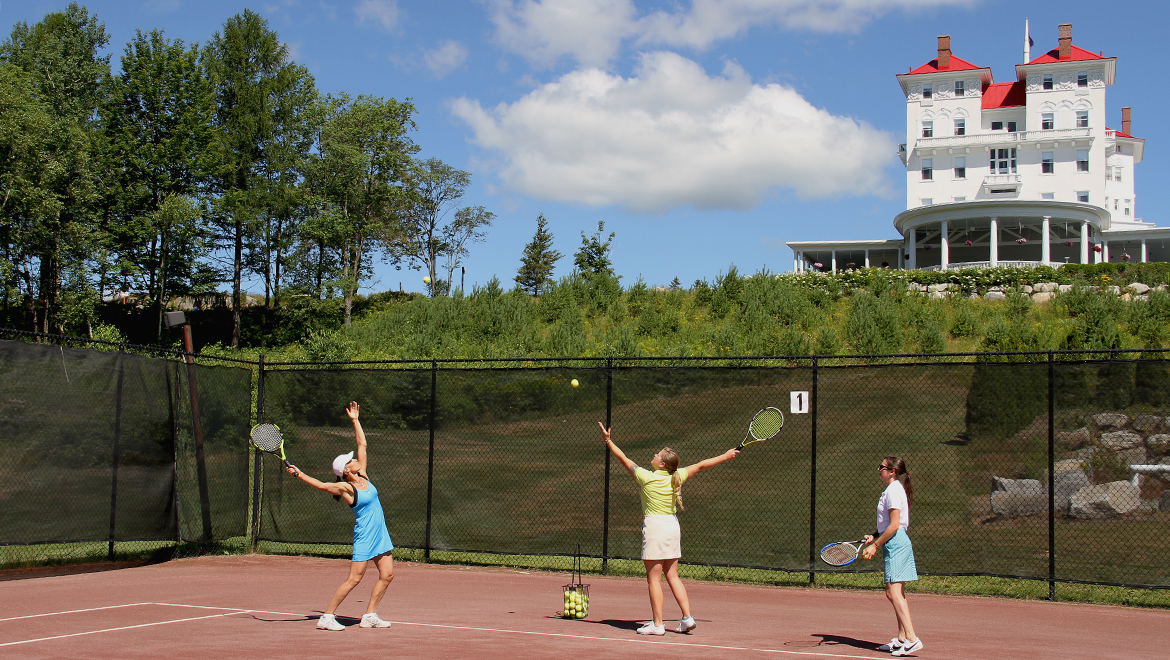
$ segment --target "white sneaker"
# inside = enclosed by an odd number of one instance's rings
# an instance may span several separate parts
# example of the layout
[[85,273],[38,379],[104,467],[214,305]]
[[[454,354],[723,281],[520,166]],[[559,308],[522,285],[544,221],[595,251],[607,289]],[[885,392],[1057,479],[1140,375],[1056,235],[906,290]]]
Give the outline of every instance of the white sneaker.
[[319,618],[316,627],[318,629],[324,630],[341,631],[345,630],[345,626],[339,623],[333,614],[322,614]]
[[651,622],[650,622],[637,629],[637,633],[643,635],[654,635],[661,636],[665,634],[665,624],[656,626]]
[[890,652],[894,650],[899,649],[903,646],[904,640],[897,638],[892,638],[889,643],[879,646],[877,650],[884,652]]
[[920,638],[911,642],[908,640],[898,649],[891,651],[892,656],[902,656],[917,652],[923,648],[922,640]]
[[675,631],[679,633],[687,633],[697,627],[697,625],[693,617],[688,616],[680,620],[678,626]]
[[387,628],[391,627],[391,623],[383,620],[375,613],[367,613],[362,616],[359,626],[363,628]]

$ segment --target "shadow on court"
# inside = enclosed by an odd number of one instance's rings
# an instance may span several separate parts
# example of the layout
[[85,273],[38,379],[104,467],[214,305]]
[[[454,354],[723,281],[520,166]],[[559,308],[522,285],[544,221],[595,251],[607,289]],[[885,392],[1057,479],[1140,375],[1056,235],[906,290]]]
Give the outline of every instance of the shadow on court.
[[855,648],[866,650],[877,651],[880,644],[875,642],[867,641],[845,636],[826,634],[814,634],[812,636],[821,638],[821,641],[817,643],[818,646],[823,645],[831,646],[836,645],[849,646]]

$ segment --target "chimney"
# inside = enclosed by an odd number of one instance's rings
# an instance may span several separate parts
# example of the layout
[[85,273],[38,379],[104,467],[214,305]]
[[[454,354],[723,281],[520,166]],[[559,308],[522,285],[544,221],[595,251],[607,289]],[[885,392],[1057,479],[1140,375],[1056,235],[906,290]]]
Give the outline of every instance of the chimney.
[[1072,58],[1071,50],[1072,42],[1071,31],[1072,27],[1071,23],[1059,24],[1059,53],[1058,57],[1062,60]]
[[950,44],[951,38],[949,35],[943,35],[938,37],[938,52],[937,65],[940,69],[949,67],[951,63],[951,48]]
[[1128,135],[1132,135],[1131,130],[1131,107],[1122,107],[1122,127],[1121,132]]

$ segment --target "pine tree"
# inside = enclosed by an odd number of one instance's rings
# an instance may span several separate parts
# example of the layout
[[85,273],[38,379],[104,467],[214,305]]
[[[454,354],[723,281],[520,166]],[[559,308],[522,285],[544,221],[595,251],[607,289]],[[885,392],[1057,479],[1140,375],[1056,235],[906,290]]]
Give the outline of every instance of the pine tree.
[[555,262],[564,256],[560,252],[552,249],[553,235],[547,230],[547,220],[541,213],[537,219],[538,226],[532,241],[525,246],[520,268],[514,279],[518,287],[534,295],[538,295],[553,283],[552,275]]

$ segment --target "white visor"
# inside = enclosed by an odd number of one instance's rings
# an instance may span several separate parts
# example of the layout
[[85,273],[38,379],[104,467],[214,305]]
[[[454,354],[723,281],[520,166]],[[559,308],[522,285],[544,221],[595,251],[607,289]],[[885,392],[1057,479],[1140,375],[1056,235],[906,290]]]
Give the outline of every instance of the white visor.
[[343,476],[344,469],[348,462],[353,459],[354,452],[351,452],[337,456],[332,463],[332,469],[335,475],[339,477]]

